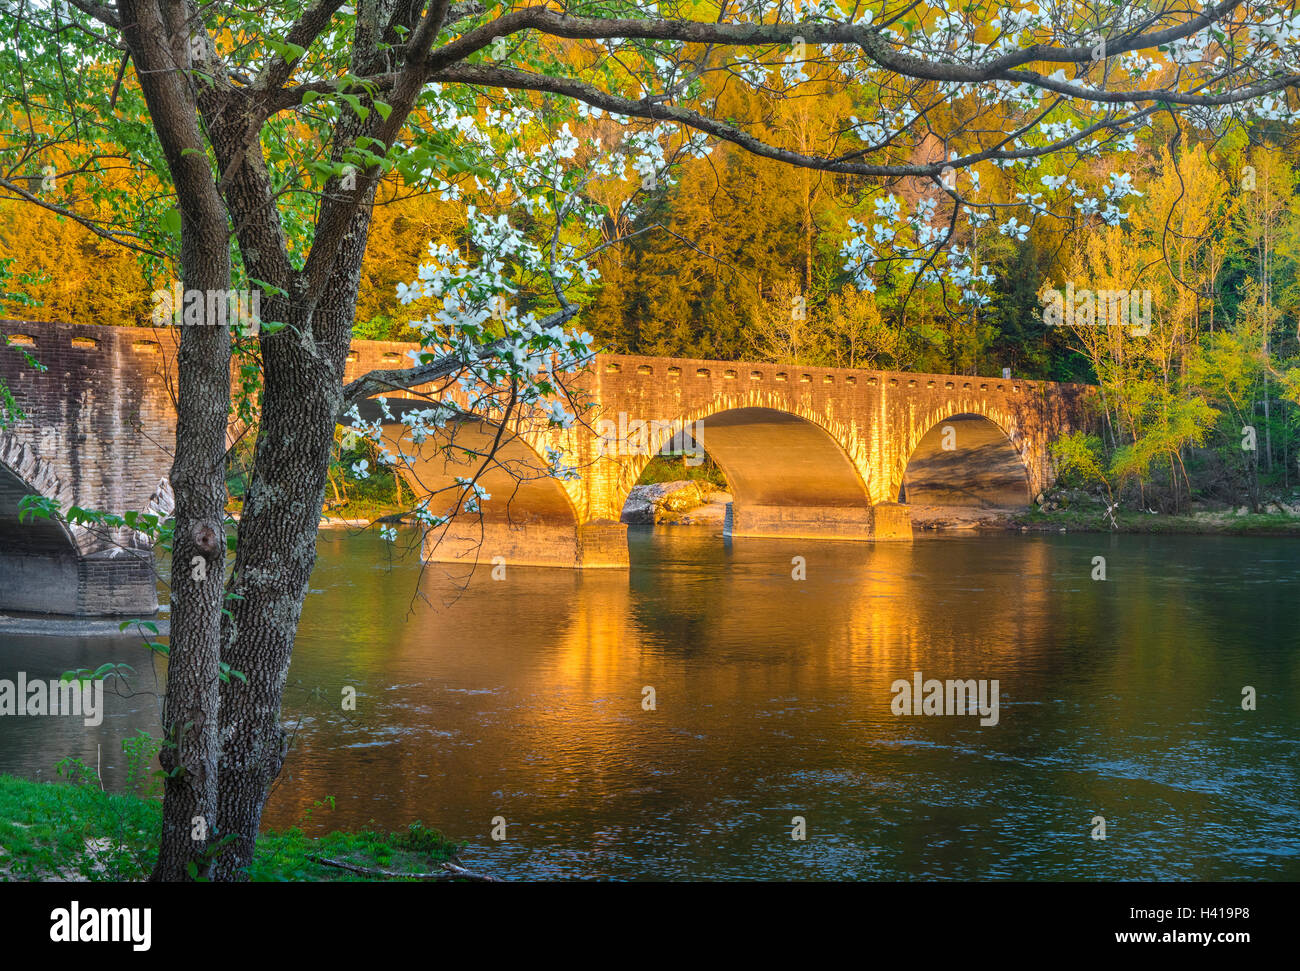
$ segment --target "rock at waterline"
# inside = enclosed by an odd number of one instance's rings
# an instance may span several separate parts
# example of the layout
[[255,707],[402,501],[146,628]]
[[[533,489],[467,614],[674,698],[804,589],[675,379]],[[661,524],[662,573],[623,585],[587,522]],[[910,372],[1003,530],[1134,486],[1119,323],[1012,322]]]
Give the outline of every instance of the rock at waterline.
[[692,524],[721,523],[725,516],[725,507],[731,500],[730,494],[716,490],[708,483],[682,480],[678,481],[633,486],[621,518],[626,524]]

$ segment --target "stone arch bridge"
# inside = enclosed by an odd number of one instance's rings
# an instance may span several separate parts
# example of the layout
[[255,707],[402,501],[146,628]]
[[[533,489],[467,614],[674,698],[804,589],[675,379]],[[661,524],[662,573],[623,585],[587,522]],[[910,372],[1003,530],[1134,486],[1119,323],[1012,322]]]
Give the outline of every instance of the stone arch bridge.
[[[515,423],[497,450],[502,460],[479,478],[491,498],[482,503],[482,516],[460,519],[425,540],[426,559],[503,558],[519,565],[626,566],[626,532],[619,519],[628,495],[649,461],[662,448],[701,447],[721,467],[734,494],[725,529],[727,535],[878,540],[911,539],[909,504],[1023,507],[1055,478],[1049,445],[1061,435],[1087,427],[1088,386],[1008,379],[605,354],[573,384],[593,406],[571,429],[543,428],[533,421]],[[471,476],[499,431],[488,422],[467,422],[453,433],[453,450],[434,445],[418,450],[408,476],[415,490],[453,495],[455,478]],[[401,413],[428,403],[388,399],[386,412],[373,400],[360,410],[363,418],[384,424],[394,445],[402,435]],[[566,480],[541,474],[552,451],[577,473]]]
[[[576,567],[627,566],[626,528],[619,521],[626,498],[653,454],[668,442],[702,446],[725,472],[735,497],[726,522],[729,535],[883,540],[911,538],[908,504],[1025,506],[1054,476],[1049,447],[1056,437],[1087,426],[1087,386],[1009,379],[601,354],[573,384],[593,405],[570,430],[518,423],[505,430],[497,461],[480,480],[490,496],[477,516],[461,517],[424,538],[426,559],[503,558],[514,564]],[[11,346],[0,348],[0,376],[28,417],[0,430],[0,609],[86,614],[141,613],[156,608],[152,552],[135,533],[19,522],[18,504],[24,495],[46,495],[61,506],[111,511],[170,511],[169,473],[174,435],[177,330],[9,321],[0,321]],[[419,489],[440,490],[471,469],[464,454],[497,437],[496,427],[470,420],[456,425],[451,450],[430,439],[405,475]],[[347,380],[376,369],[405,366],[411,345],[357,340],[348,359]],[[395,437],[402,410],[426,406],[414,394],[396,393],[387,399],[388,419],[374,398],[362,407],[363,418],[384,420]],[[551,449],[576,473],[565,481],[539,473]],[[31,368],[22,352],[30,353],[45,369]]]

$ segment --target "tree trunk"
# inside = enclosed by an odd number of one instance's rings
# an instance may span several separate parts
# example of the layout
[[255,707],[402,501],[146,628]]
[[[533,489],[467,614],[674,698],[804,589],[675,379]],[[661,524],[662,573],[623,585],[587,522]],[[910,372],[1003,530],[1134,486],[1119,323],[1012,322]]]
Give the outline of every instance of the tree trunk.
[[221,880],[246,880],[265,803],[287,753],[287,734],[281,725],[281,707],[295,635],[316,555],[316,542],[341,394],[370,215],[369,199],[353,219],[336,258],[329,285],[309,318],[289,304],[281,317],[289,326],[262,339],[265,380],[262,419],[257,440],[252,479],[240,523],[235,568],[228,588],[239,597],[232,600],[222,659],[247,678],[246,683],[235,678],[221,686],[220,729],[222,744],[219,831],[235,837],[218,859],[213,878]]
[[[163,717],[164,743],[159,762],[168,775],[164,788],[163,826],[159,856],[152,880],[189,880],[189,863],[195,863],[195,875],[207,875],[209,861],[203,856],[217,821],[218,753],[217,719],[220,630],[226,544],[223,523],[226,496],[224,474],[225,432],[229,401],[230,332],[224,326],[200,326],[184,328],[178,358],[178,398],[177,445],[170,478],[175,497],[175,527],[171,573],[171,638]],[[205,245],[206,259],[181,249],[185,290],[227,290],[229,285],[228,253],[223,225],[219,227],[219,254]]]
[[[222,592],[226,544],[223,531],[225,497],[224,452],[230,396],[230,336],[227,327],[206,319],[201,323],[183,326],[178,361],[177,432],[171,483],[175,497],[170,651],[163,715],[164,746],[159,759],[165,772],[162,835],[152,881],[187,880],[209,872],[207,849],[217,817],[218,761],[217,709]],[[226,212],[212,176],[197,122],[195,98],[187,73],[191,47],[181,5],[150,0],[120,0],[119,9],[126,43],[173,178],[182,224],[181,269],[183,288],[202,292],[207,313],[207,293],[219,289],[224,297],[230,286],[230,261]]]

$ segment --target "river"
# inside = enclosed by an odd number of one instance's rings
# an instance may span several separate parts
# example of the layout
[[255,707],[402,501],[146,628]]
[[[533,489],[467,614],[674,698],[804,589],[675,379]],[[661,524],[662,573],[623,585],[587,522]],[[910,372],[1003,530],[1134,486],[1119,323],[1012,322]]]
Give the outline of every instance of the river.
[[[1275,538],[961,533],[887,544],[724,539],[709,527],[631,529],[631,570],[575,572],[507,567],[503,576],[419,562],[371,534],[325,530],[294,656],[284,711],[295,742],[264,819],[269,828],[302,824],[310,832],[366,825],[401,829],[416,818],[466,843],[465,865],[505,878],[760,879],[1298,880],[1300,871],[1300,543]],[[0,729],[0,772],[47,779],[64,755],[100,762],[109,787],[123,785],[122,737],[159,727],[155,696],[108,697],[103,725],[88,729],[69,718],[5,718]],[[155,666],[137,638],[0,635],[0,676],[56,677],[65,670],[121,659],[137,668],[136,690],[155,691]],[[997,724],[973,715],[895,715],[893,685],[922,678],[998,681]],[[1246,687],[1255,689],[1256,710],[1241,706]],[[1091,579],[1104,556],[1106,580]]]

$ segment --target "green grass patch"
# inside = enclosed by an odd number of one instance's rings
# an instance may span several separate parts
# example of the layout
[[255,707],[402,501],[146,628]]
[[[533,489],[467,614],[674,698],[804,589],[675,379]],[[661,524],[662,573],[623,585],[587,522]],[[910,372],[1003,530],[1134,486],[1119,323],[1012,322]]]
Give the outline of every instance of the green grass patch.
[[721,469],[707,457],[703,463],[693,466],[686,464],[683,457],[653,456],[638,480],[637,484],[645,485],[684,480],[706,482],[723,491],[728,491],[727,481]]
[[[328,494],[322,516],[334,519],[361,520],[372,522],[386,517],[399,515],[410,511],[414,501],[409,489],[403,491],[404,502],[396,502],[396,490],[389,484],[386,488],[382,482],[370,490],[358,489],[354,486],[349,489],[347,501],[340,503],[335,501]],[[241,497],[231,497],[227,500],[226,511],[237,515],[242,512],[243,501]]]
[[1239,516],[1230,512],[1169,515],[1129,510],[1116,511],[1116,526],[1112,527],[1109,519],[1100,507],[1060,509],[1049,512],[1036,509],[1017,515],[1014,520],[1018,524],[1034,529],[1050,529],[1063,527],[1072,531],[1112,531],[1147,534],[1196,534],[1300,536],[1300,519],[1282,514],[1248,514]]
[[[0,774],[0,880],[84,879],[90,881],[144,880],[157,859],[157,837],[161,827],[161,801],[156,798],[106,793],[91,783],[34,782]],[[299,827],[261,834],[248,875],[255,881],[363,882],[370,878],[312,861],[313,855],[374,869],[404,873],[436,872],[442,862],[454,860],[458,845],[417,821],[401,832],[388,832],[368,827],[356,832],[333,832],[321,837],[307,837]],[[305,823],[315,810],[332,808],[332,800],[319,800],[303,819]]]
[[161,826],[161,804],[158,800],[125,795],[109,795],[90,785],[69,783],[35,783],[0,774],[0,880],[75,879],[98,880],[141,880],[151,869],[157,853],[155,842]]

